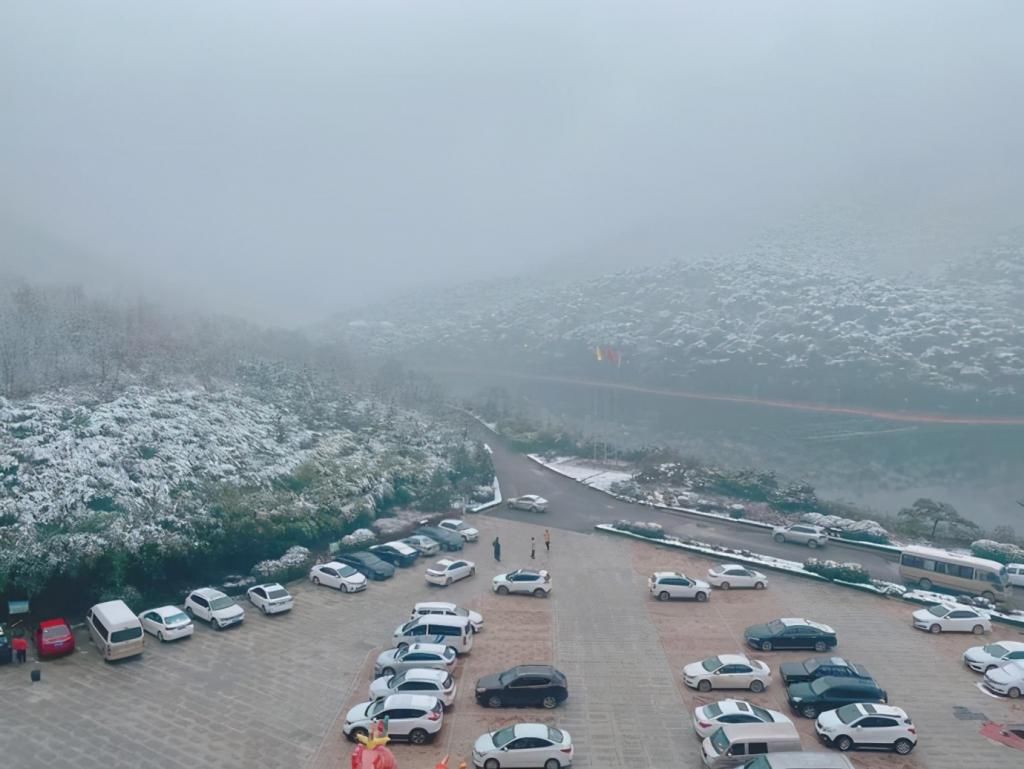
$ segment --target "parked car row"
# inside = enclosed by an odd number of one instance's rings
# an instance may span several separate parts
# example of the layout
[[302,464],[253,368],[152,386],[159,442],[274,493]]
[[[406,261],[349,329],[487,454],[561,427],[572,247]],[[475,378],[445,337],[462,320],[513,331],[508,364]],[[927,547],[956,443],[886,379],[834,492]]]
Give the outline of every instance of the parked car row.
[[983,685],[988,691],[1015,699],[1020,698],[1024,692],[1024,642],[1001,641],[996,643],[972,647],[966,650],[962,655],[965,665],[972,670],[984,674]]
[[737,589],[765,589],[768,584],[767,575],[740,564],[722,564],[708,569],[706,580],[696,579],[676,571],[656,571],[648,579],[648,587],[651,595],[661,601],[667,601],[671,599],[691,599],[702,603],[710,598],[712,587],[724,590]]

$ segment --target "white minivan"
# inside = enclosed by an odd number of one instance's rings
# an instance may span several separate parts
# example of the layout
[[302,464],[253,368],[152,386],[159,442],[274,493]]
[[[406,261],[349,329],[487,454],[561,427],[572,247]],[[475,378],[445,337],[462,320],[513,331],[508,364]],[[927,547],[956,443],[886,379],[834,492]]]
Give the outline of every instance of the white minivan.
[[472,648],[474,635],[471,617],[438,615],[426,615],[417,617],[399,626],[394,633],[394,641],[398,648],[414,643],[436,643],[451,647],[459,654],[469,653]]
[[703,741],[701,748],[704,765],[710,769],[722,769],[741,766],[754,757],[775,752],[800,751],[802,748],[798,732],[792,722],[724,724]]
[[144,634],[140,620],[122,600],[113,600],[94,605],[86,616],[86,624],[90,638],[107,662],[140,654],[144,651]]

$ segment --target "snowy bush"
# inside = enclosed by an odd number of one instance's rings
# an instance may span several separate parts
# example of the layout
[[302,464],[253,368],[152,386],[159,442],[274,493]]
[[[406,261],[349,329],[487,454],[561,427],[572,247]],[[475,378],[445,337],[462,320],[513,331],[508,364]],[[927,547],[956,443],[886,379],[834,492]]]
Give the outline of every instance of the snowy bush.
[[364,528],[360,528],[343,537],[340,542],[343,549],[358,550],[375,543],[377,540],[377,535],[370,529]]
[[650,538],[663,538],[665,535],[664,530],[662,525],[654,522],[645,522],[621,520],[614,523],[615,528]]
[[251,575],[259,581],[270,582],[268,581],[284,582],[299,577],[305,573],[311,561],[311,554],[308,548],[301,546],[293,546],[288,549],[283,556],[277,559],[260,561],[252,568]]
[[982,539],[972,542],[970,546],[971,552],[974,556],[993,560],[1003,564],[1012,563],[1024,563],[1024,550],[1015,545]]
[[884,544],[888,544],[890,540],[888,532],[877,522],[870,520],[855,520],[833,515],[825,515],[814,512],[800,515],[800,520],[806,523],[840,530],[840,536],[846,539]]
[[808,558],[803,566],[806,571],[817,574],[832,580],[866,584],[870,583],[870,576],[861,564],[852,562],[842,563],[830,560],[819,560],[815,558]]

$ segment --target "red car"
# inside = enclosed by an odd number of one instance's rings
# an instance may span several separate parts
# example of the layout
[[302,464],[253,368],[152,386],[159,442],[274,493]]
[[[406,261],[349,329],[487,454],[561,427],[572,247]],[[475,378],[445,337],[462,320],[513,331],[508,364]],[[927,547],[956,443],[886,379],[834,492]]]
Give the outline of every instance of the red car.
[[34,638],[38,658],[52,658],[66,655],[72,653],[75,648],[75,638],[68,623],[63,619],[49,619],[41,622],[35,632]]

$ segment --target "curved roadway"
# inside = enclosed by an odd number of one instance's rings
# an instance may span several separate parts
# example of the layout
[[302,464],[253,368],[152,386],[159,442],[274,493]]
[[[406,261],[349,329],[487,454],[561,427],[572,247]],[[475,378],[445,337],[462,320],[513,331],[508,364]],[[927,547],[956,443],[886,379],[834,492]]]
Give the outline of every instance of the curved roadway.
[[623,519],[650,521],[662,524],[667,533],[685,539],[691,539],[799,562],[814,554],[835,560],[861,563],[875,578],[895,581],[898,576],[895,558],[883,553],[832,543],[822,551],[812,551],[801,545],[776,543],[763,531],[727,521],[718,521],[622,501],[550,470],[506,446],[500,436],[489,433],[484,438],[491,447],[503,497],[507,498],[530,493],[539,494],[550,501],[550,511],[544,514],[536,514],[504,507],[490,509],[486,514],[506,519],[545,524],[552,528],[581,532],[592,531],[595,525]]

